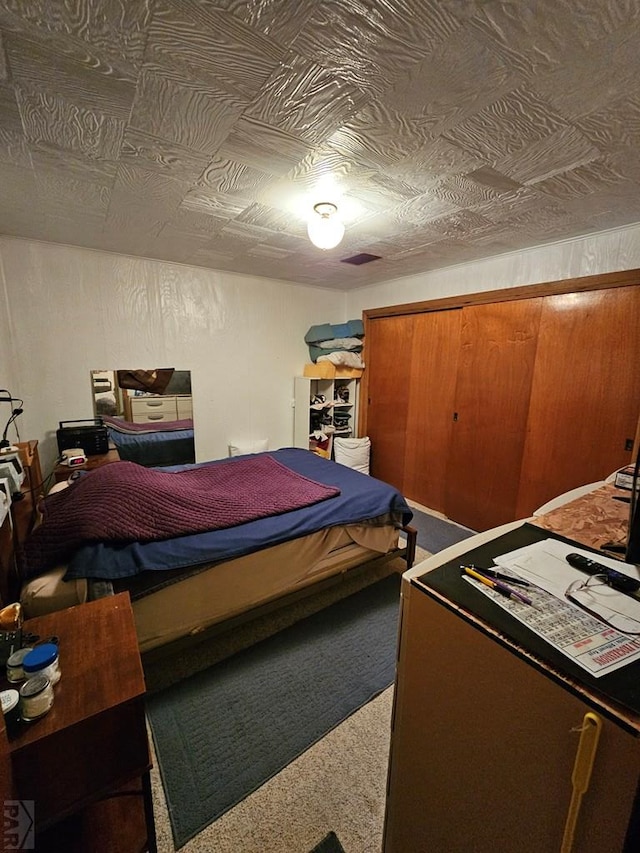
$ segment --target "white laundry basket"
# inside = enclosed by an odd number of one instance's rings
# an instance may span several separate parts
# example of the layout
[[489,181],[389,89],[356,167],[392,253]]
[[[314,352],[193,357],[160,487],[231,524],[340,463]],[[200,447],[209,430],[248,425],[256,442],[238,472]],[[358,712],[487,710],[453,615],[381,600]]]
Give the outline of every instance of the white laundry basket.
[[369,437],[357,438],[348,438],[334,437],[333,445],[334,457],[335,461],[346,466],[368,475],[369,473],[371,443]]

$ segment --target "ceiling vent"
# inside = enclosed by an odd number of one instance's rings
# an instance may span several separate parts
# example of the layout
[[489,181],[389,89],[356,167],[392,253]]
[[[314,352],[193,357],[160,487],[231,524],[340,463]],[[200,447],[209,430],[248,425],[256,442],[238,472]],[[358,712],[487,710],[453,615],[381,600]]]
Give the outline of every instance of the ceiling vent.
[[373,254],[365,253],[360,253],[348,258],[342,259],[341,258],[341,262],[350,264],[355,265],[360,265],[364,264],[369,263],[376,260],[381,259],[381,257]]

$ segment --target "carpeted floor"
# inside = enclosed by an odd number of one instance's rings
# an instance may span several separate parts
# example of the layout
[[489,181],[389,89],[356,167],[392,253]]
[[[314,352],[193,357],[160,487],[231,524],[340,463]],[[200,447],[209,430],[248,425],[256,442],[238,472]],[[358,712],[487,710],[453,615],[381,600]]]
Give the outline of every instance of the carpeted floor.
[[149,697],[148,712],[171,819],[175,845],[180,848],[190,838],[269,779],[324,735],[391,684],[394,676],[399,596],[399,577],[395,573],[204,672]]
[[421,511],[415,504],[410,504],[414,515],[410,525],[417,530],[417,544],[431,554],[435,554],[447,547],[474,535],[476,531],[470,529],[433,514]]

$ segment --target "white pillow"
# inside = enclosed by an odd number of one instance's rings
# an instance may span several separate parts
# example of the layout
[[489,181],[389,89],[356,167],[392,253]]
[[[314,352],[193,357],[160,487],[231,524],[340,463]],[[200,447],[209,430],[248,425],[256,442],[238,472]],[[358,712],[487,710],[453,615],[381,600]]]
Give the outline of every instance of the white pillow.
[[248,454],[264,452],[268,450],[268,439],[262,439],[258,440],[250,440],[233,442],[229,444],[229,456],[231,457]]
[[357,438],[345,438],[335,437],[333,446],[335,461],[369,476],[370,455],[371,443],[369,437]]

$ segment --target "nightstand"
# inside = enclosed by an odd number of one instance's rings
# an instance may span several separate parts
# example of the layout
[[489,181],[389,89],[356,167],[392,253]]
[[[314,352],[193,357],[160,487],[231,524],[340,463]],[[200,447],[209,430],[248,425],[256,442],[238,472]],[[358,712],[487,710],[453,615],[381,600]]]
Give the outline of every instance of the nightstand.
[[82,465],[71,468],[67,465],[59,464],[53,471],[55,483],[67,480],[70,475],[73,471],[91,471],[110,463],[120,461],[118,449],[112,446],[106,454],[100,454],[87,457],[87,461]]
[[50,712],[32,723],[21,723],[19,731],[8,740],[17,798],[34,802],[37,851],[131,851],[144,849],[154,853],[156,845],[150,778],[150,761],[144,707],[145,685],[130,601],[126,592],[25,621],[23,631],[45,637],[58,635],[62,676],[55,688],[55,700]]

